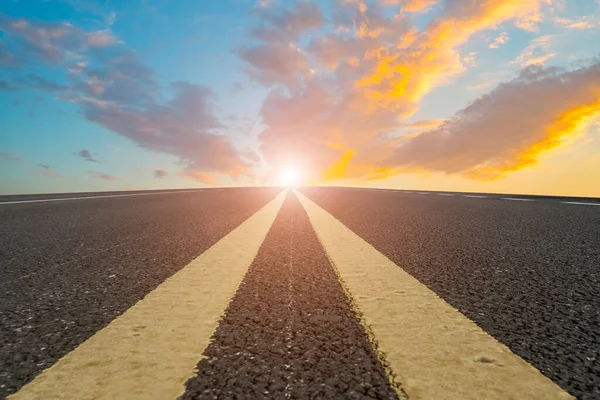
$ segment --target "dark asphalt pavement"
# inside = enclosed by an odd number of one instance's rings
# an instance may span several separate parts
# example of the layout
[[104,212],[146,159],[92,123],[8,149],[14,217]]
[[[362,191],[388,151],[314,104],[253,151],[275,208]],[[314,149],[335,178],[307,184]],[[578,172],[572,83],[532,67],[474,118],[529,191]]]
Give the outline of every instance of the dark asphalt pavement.
[[370,344],[367,336],[351,308],[335,273],[311,226],[306,213],[293,193],[289,193],[264,243],[232,301],[209,346],[204,353],[205,357],[198,365],[198,376],[188,381],[184,399],[266,398],[281,399],[337,398],[360,399],[397,399],[396,393],[392,388]]
[[0,205],[0,398],[12,393],[107,324],[265,205],[281,190],[240,188],[98,199]]
[[[302,192],[504,344],[579,399],[600,399],[600,206],[564,204],[560,201],[593,202],[598,200],[527,197],[530,201],[502,200],[510,195],[486,195],[482,198],[337,188],[310,188]],[[0,398],[12,393],[107,324],[274,198],[279,189],[245,189],[239,188],[18,204],[0,204]],[[285,203],[258,254],[198,366],[198,376],[188,381],[184,398],[228,398],[237,393],[252,393],[255,397],[294,398],[392,398],[396,397],[309,223],[306,214],[292,194]],[[42,195],[18,199],[46,199],[52,196]],[[113,195],[114,193],[61,196]]]
[[566,390],[580,399],[600,399],[600,207],[560,203],[579,199],[531,198],[536,201],[516,201],[502,200],[503,195],[480,198],[451,197],[400,192],[333,188],[311,188],[302,191],[307,196],[481,327]]

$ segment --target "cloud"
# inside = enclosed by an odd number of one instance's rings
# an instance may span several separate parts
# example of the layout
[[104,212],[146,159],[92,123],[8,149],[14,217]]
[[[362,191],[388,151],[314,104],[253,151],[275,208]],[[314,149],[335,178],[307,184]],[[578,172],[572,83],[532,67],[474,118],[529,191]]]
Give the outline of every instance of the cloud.
[[492,80],[483,82],[480,83],[475,85],[469,86],[466,87],[466,90],[471,91],[476,91],[485,90],[491,88],[496,82]]
[[94,178],[111,181],[118,181],[118,178],[112,175],[111,175],[96,171],[88,171],[89,175]]
[[516,19],[515,25],[519,28],[531,32],[538,32],[538,26],[542,21],[542,14],[538,11],[526,15]]
[[393,5],[400,4],[402,11],[413,13],[419,13],[428,11],[432,6],[441,0],[382,0],[382,3],[388,5]]
[[530,43],[521,53],[516,59],[510,62],[511,66],[517,64],[524,67],[535,64],[543,64],[548,59],[558,54],[556,53],[548,53],[552,41],[554,37],[553,35],[543,35],[532,40]]
[[0,90],[11,91],[17,91],[27,89],[31,89],[49,92],[58,92],[68,89],[65,86],[55,83],[35,74],[28,74],[24,77],[14,78],[10,81],[0,81]]
[[153,174],[155,179],[162,179],[167,176],[167,172],[163,170],[157,169],[155,169]]
[[0,15],[0,29],[14,45],[12,50],[7,46],[0,43],[0,65],[4,65],[8,60],[15,64],[26,60],[30,62],[40,62],[58,65],[67,61],[79,58],[91,48],[100,47],[109,47],[119,42],[109,29],[99,31],[87,32],[69,23],[33,22],[23,18],[13,19]]
[[[39,63],[59,68],[65,74],[61,83],[53,82],[32,73],[1,83],[0,89],[8,90],[33,89],[57,93],[59,98],[79,105],[86,118],[118,133],[146,149],[170,154],[178,158],[186,175],[195,180],[198,175],[228,174],[234,177],[251,174],[253,166],[259,160],[251,152],[237,149],[226,136],[219,134],[227,128],[217,117],[214,105],[214,94],[206,87],[184,82],[175,82],[164,92],[157,81],[153,70],[144,65],[135,52],[129,49],[111,33],[110,28],[113,17],[109,17],[107,29],[88,32],[69,24],[61,24],[0,17],[0,27],[12,52],[32,65]],[[301,15],[263,13],[266,18],[288,24],[288,33],[294,35],[312,22],[314,6],[307,3],[302,6],[305,12]]]
[[17,162],[22,161],[24,160],[20,157],[12,153],[0,151],[0,159],[10,161]]
[[[125,137],[142,148],[175,156],[182,168],[181,176],[207,183],[214,183],[216,175],[251,176],[263,160],[273,172],[279,165],[299,164],[311,183],[340,179],[381,179],[400,172],[419,170],[434,170],[460,174],[477,179],[491,179],[534,163],[540,154],[577,130],[567,125],[551,142],[535,128],[540,121],[562,121],[561,110],[580,123],[592,112],[571,110],[590,105],[582,93],[571,93],[547,106],[556,119],[536,109],[526,127],[532,129],[517,136],[486,128],[496,103],[504,119],[494,121],[503,127],[526,117],[521,115],[530,104],[505,100],[521,89],[522,98],[534,103],[546,80],[575,79],[571,72],[540,68],[539,64],[551,57],[548,35],[535,39],[512,64],[528,67],[518,79],[501,85],[447,121],[406,123],[419,110],[422,99],[435,88],[450,82],[476,64],[475,53],[462,54],[461,49],[475,34],[511,23],[534,32],[553,0],[387,0],[381,1],[335,0],[322,9],[319,3],[299,0],[286,7],[266,1],[253,8],[254,27],[248,31],[248,41],[235,51],[249,76],[268,91],[260,107],[259,148],[262,159],[238,146],[222,133],[232,129],[218,116],[214,92],[203,86],[179,81],[162,89],[153,71],[107,29],[90,33],[67,24],[36,23],[28,20],[3,18],[0,23],[9,53],[18,58],[60,67],[66,76],[55,88],[28,75],[6,85],[37,86],[39,90],[55,91],[59,97],[79,105],[85,118]],[[472,133],[481,127],[500,142],[495,148]],[[412,15],[436,6],[424,28],[421,16]],[[502,32],[489,47],[504,44],[509,37]],[[454,163],[444,146],[458,154]],[[406,129],[426,130],[405,135],[401,135]],[[511,104],[520,105],[519,111],[509,108]],[[428,151],[440,158],[427,157]],[[504,142],[514,140],[512,147]]]
[[0,39],[0,67],[6,68],[19,66],[22,62],[16,54]]
[[254,12],[265,23],[252,29],[251,36],[261,42],[261,44],[250,46],[243,46],[239,51],[240,58],[246,62],[248,74],[263,84],[270,84],[281,83],[289,86],[300,77],[310,75],[309,61],[306,54],[298,47],[296,43],[303,32],[320,27],[323,22],[322,11],[317,3],[302,0],[295,3],[295,8],[278,10],[271,7],[260,7]]
[[43,91],[53,92],[54,91],[61,91],[66,89],[65,86],[60,85],[50,81],[40,76],[33,74],[27,74],[27,80],[23,81],[27,87]]
[[500,47],[503,44],[509,41],[509,37],[507,32],[503,32],[490,43],[488,47],[491,49],[496,49]]
[[212,102],[213,93],[206,87],[183,82],[177,82],[172,85],[174,97],[165,104],[151,104],[144,108],[127,108],[109,103],[104,104],[88,103],[84,104],[84,114],[87,119],[98,123],[132,140],[143,148],[177,156],[189,177],[194,178],[194,172],[201,171],[205,173],[225,173],[233,176],[251,173],[252,155],[239,152],[226,138],[213,132],[223,127],[214,114],[214,106]]
[[431,120],[421,120],[409,123],[403,123],[399,126],[403,128],[408,128],[425,129],[437,127],[441,125],[446,120],[442,119],[433,119]]
[[118,43],[118,39],[107,30],[103,31],[93,32],[88,34],[86,42],[88,46],[93,47],[106,47],[111,46]]
[[94,158],[91,153],[90,151],[84,149],[74,154],[80,157],[89,162],[101,163],[100,162],[100,161]]
[[3,91],[17,91],[21,89],[17,86],[13,84],[15,83],[4,81],[0,81],[0,90]]
[[524,61],[522,65],[524,66],[528,66],[538,64],[543,64],[549,59],[556,56],[559,53],[549,53],[547,54],[546,54],[535,57],[530,58]]
[[80,52],[82,45],[80,35],[80,31],[69,24],[53,24],[39,23],[33,24],[24,19],[20,19],[12,20],[4,17],[0,19],[0,29],[8,35],[13,36],[16,43],[22,50],[22,54],[32,59],[57,64],[64,60],[67,56],[68,52]]
[[53,178],[62,178],[62,175],[52,170],[49,165],[45,164],[38,164],[39,169],[31,171],[34,174],[38,175],[42,175]]
[[575,29],[579,30],[590,29],[600,27],[600,21],[598,21],[592,16],[584,16],[577,19],[573,19],[556,17],[554,20],[555,24],[567,29]]
[[477,54],[476,52],[471,52],[462,58],[463,63],[471,67],[475,67],[477,66],[477,62],[476,58]]
[[[265,128],[259,135],[262,155],[272,168],[292,162],[303,165],[310,183],[343,178],[374,179],[384,178],[394,172],[379,165],[381,161],[391,156],[397,143],[395,138],[404,120],[415,114],[423,97],[434,88],[449,82],[475,64],[475,53],[462,58],[458,49],[477,32],[494,28],[509,20],[535,20],[547,0],[440,1],[439,11],[423,30],[417,29],[410,14],[401,12],[400,2],[369,2],[336,0],[323,30],[305,35],[303,40],[284,41],[300,55],[302,62],[293,67],[293,77],[265,79],[260,80],[271,90],[261,106],[260,115]],[[270,77],[278,64],[267,57],[261,58],[264,65],[242,56],[252,76]],[[260,23],[261,32],[284,32],[286,26],[264,18]],[[282,40],[265,34],[262,38],[265,49],[272,43],[275,52]]]
[[572,71],[562,71],[556,68],[546,68],[539,66],[529,66],[514,80],[500,85],[490,93],[476,100],[437,129],[431,130],[405,141],[401,145],[387,161],[386,166],[401,171],[439,171],[451,174],[459,174],[473,179],[490,180],[499,178],[510,172],[534,165],[541,154],[557,147],[570,138],[579,134],[600,112],[600,62],[587,67]]

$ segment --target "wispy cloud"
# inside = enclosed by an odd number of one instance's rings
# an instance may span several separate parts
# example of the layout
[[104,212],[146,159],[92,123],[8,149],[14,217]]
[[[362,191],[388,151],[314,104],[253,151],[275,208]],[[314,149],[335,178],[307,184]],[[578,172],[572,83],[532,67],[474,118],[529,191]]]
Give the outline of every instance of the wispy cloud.
[[509,39],[508,33],[507,32],[503,32],[491,42],[488,47],[491,49],[496,49],[500,47],[501,45],[506,43]]
[[157,169],[155,169],[153,174],[155,179],[162,179],[166,177],[167,176],[167,172],[163,170]]
[[11,82],[4,81],[0,81],[0,91],[17,91],[21,89],[13,83]]
[[600,27],[600,21],[593,16],[585,16],[575,19],[556,17],[554,20],[555,24],[567,29],[574,29],[578,30],[591,29]]
[[22,65],[22,60],[3,42],[0,38],[0,67],[8,68],[12,68]]
[[497,83],[498,82],[492,81],[486,81],[475,85],[469,86],[466,87],[466,90],[471,91],[478,91],[490,89],[493,85]]
[[440,126],[440,125],[445,122],[445,119],[433,119],[431,120],[421,120],[413,122],[400,124],[399,126],[403,128],[428,129],[437,127]]
[[42,175],[53,178],[62,178],[62,175],[52,170],[49,165],[45,164],[38,164],[39,169],[38,169],[31,171],[34,174]]
[[94,178],[111,181],[118,181],[118,178],[112,175],[107,174],[97,171],[89,171],[89,175]]
[[16,162],[23,161],[23,158],[22,158],[15,154],[7,152],[4,152],[0,151],[0,159],[3,160]]
[[551,46],[551,42],[554,37],[553,35],[543,35],[532,40],[530,43],[521,53],[516,59],[510,62],[511,65],[520,65],[524,67],[535,64],[542,64],[548,59],[557,55],[557,53],[548,53]]
[[5,55],[1,58],[11,57],[18,60],[25,60],[29,62],[36,61],[59,65],[73,57],[83,54],[91,47],[102,47],[111,46],[119,42],[109,29],[97,31],[87,32],[69,23],[34,22],[23,18],[12,19],[2,16],[0,20],[0,29],[10,38],[16,37],[22,45],[18,51],[0,50]]
[[84,149],[74,154],[76,155],[79,157],[80,157],[89,162],[101,163],[100,162],[100,161],[94,158],[90,151]]
[[399,4],[402,11],[412,13],[420,13],[428,11],[432,6],[441,0],[382,0],[382,4],[393,5]]
[[466,55],[462,58],[463,63],[471,67],[475,67],[477,66],[477,62],[476,58],[477,54],[476,52],[471,52]]
[[530,58],[524,61],[522,65],[524,66],[528,66],[538,64],[543,64],[549,59],[559,54],[555,52],[556,53],[550,53]]

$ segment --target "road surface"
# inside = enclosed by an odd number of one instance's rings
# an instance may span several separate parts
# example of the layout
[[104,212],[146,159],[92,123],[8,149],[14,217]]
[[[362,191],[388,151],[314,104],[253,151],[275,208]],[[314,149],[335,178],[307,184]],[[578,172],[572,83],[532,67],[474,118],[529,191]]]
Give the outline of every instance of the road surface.
[[312,188],[282,193],[281,189],[242,188],[130,193],[97,193],[0,197],[0,398],[14,393],[14,398],[50,398],[60,394],[72,398],[230,398],[234,397],[303,398],[485,398],[569,398],[566,392],[581,399],[600,398],[600,204],[599,200],[502,195],[393,191],[341,188]]

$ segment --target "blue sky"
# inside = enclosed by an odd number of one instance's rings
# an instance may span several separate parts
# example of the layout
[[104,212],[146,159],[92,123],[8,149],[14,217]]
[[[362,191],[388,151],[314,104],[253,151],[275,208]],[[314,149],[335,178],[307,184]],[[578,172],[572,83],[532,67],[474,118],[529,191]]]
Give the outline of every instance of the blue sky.
[[334,184],[377,187],[600,196],[593,182],[600,178],[600,145],[597,120],[600,100],[600,70],[597,44],[600,40],[600,3],[594,0],[569,1],[551,0],[497,0],[493,2],[471,0],[303,1],[181,1],[5,0],[0,10],[0,194],[198,187],[221,185],[279,184],[282,169],[296,168],[301,184]]

